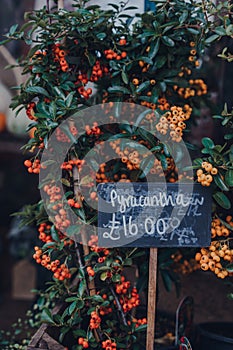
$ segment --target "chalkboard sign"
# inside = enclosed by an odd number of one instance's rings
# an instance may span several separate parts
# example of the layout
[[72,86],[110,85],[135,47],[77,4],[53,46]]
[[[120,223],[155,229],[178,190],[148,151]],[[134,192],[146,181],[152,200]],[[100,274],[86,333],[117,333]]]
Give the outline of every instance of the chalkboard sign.
[[97,189],[98,193],[98,245],[101,247],[115,247],[119,246],[140,247],[192,247],[209,246],[211,237],[210,233],[211,215],[211,193],[209,189],[203,188],[200,184],[184,183],[180,184],[176,183],[121,183],[107,183],[99,184]]

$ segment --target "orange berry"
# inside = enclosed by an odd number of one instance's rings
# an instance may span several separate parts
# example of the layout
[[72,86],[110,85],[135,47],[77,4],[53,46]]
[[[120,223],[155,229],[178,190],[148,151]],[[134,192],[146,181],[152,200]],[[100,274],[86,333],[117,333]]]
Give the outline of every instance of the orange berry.
[[120,39],[119,44],[120,45],[126,45],[126,39]]

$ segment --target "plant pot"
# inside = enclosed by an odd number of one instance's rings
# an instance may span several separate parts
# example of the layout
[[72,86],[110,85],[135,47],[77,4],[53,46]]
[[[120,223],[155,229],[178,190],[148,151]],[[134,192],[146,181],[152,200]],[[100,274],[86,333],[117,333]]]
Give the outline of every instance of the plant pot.
[[215,350],[233,350],[233,323],[223,322],[213,322],[209,323],[203,323],[197,326],[197,350],[204,350],[208,349]]

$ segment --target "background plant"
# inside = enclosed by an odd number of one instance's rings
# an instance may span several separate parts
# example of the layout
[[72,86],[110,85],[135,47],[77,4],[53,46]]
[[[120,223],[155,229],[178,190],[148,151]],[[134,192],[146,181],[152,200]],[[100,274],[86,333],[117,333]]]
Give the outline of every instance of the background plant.
[[[98,103],[125,102],[140,104],[148,108],[148,112],[136,121],[130,116],[133,126],[127,125],[102,126],[94,119],[87,122],[85,135],[78,138],[78,126],[75,122],[62,132],[57,132],[56,136],[61,145],[71,139],[75,142],[62,166],[64,175],[62,180],[65,190],[67,203],[80,219],[96,222],[96,213],[88,206],[88,201],[96,198],[95,183],[114,181],[145,181],[147,173],[164,176],[169,183],[186,177],[186,171],[178,175],[170,150],[155,137],[150,136],[137,126],[140,122],[155,125],[157,131],[173,140],[176,153],[183,157],[179,144],[181,138],[186,135],[196,117],[195,113],[200,107],[207,94],[207,86],[201,76],[200,63],[206,47],[223,36],[232,35],[231,14],[231,5],[228,1],[217,5],[211,2],[156,1],[157,11],[139,14],[136,21],[132,23],[126,7],[112,6],[112,10],[104,11],[97,6],[75,3],[73,12],[62,9],[49,12],[47,8],[25,14],[25,23],[20,29],[16,24],[10,28],[6,41],[23,40],[29,47],[27,55],[18,61],[28,79],[18,87],[19,93],[13,100],[12,107],[18,111],[23,108],[32,122],[28,129],[34,129],[34,135],[23,148],[33,155],[24,163],[30,173],[38,174],[41,168],[53,166],[52,162],[41,164],[40,157],[52,133],[62,121],[81,109]],[[63,301],[65,306],[59,314],[53,315],[50,307],[45,307],[41,315],[41,320],[60,329],[60,341],[66,343],[66,335],[72,334],[74,341],[72,349],[96,348],[143,349],[146,323],[145,315],[138,312],[140,287],[145,286],[141,274],[137,287],[128,281],[124,271],[127,266],[141,265],[139,271],[145,273],[148,267],[140,263],[148,253],[145,249],[106,249],[97,247],[96,235],[88,242],[90,249],[71,240],[69,235],[74,228],[66,217],[66,210],[59,205],[62,199],[55,181],[48,177],[41,185],[41,190],[47,193],[47,202],[40,201],[20,213],[26,224],[34,222],[37,226],[41,244],[35,247],[33,258],[39,264],[51,271],[51,283],[42,300]],[[221,278],[230,277],[232,269],[232,250],[230,246],[232,231],[232,220],[222,211],[231,209],[232,171],[233,150],[230,146],[232,135],[226,132],[224,145],[217,145],[209,138],[203,139],[202,156],[194,160],[194,167],[197,171],[197,181],[213,189],[213,214],[212,233],[214,241],[209,249],[196,256],[203,270],[211,269]],[[85,185],[89,187],[89,198],[83,198],[77,187],[77,179],[74,175],[74,168],[82,169],[84,156],[96,143],[111,139],[111,146],[119,158],[117,162],[102,163],[97,173],[93,170],[85,180]],[[197,268],[185,256],[186,252],[176,252],[168,249],[160,251],[159,266],[166,286],[169,290],[173,282],[177,282],[175,271],[177,263],[187,261],[189,269]],[[225,109],[221,117],[223,126],[232,127],[232,114]],[[156,155],[156,160],[150,161],[145,158],[143,145]],[[118,140],[126,138],[136,142],[138,146],[129,142],[121,150]],[[49,206],[54,212],[53,222],[48,218],[43,205]],[[195,148],[190,142],[186,144],[193,152]],[[147,168],[143,173],[139,168],[143,166]]]

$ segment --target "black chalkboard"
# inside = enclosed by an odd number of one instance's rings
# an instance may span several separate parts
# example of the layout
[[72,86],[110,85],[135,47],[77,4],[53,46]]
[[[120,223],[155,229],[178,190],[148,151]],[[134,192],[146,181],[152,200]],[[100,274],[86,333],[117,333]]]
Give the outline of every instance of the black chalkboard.
[[194,247],[209,246],[211,238],[210,232],[211,216],[211,193],[208,188],[204,188],[200,184],[184,183],[180,184],[176,183],[119,183],[107,183],[99,184],[97,189],[98,195],[98,243],[99,247],[115,247],[119,246],[140,247]]

